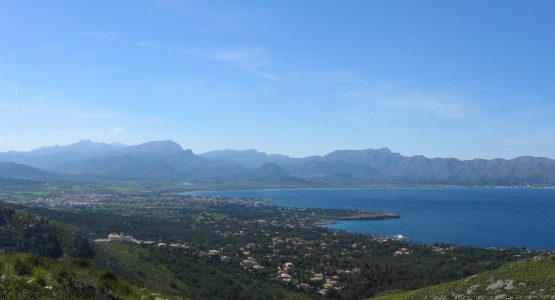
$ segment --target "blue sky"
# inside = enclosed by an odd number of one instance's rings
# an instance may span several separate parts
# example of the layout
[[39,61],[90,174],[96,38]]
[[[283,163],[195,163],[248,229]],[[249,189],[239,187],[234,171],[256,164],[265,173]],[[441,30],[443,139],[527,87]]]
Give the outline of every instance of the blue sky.
[[335,149],[389,148],[406,155],[422,154],[429,156],[472,158],[514,157],[524,155],[555,157],[555,17],[555,1],[185,1],[171,0],[149,1],[0,1],[0,150],[26,150],[45,145],[66,144],[85,138],[106,142],[138,143],[151,140],[172,139],[197,153],[215,149],[250,149],[300,156],[326,153]]

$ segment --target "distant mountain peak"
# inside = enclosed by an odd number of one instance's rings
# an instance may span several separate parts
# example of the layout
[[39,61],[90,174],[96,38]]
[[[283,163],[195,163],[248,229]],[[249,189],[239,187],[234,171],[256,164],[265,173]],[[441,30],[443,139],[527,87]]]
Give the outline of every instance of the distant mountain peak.
[[177,143],[173,141],[169,140],[162,141],[153,141],[140,144],[135,146],[131,146],[127,148],[128,151],[137,152],[150,152],[166,154],[177,153],[183,152],[183,148]]
[[192,150],[190,149],[184,149],[183,152],[188,155],[193,155],[194,154]]
[[80,140],[76,143],[74,144],[79,144],[83,145],[90,144],[95,144],[95,142],[94,142],[90,139],[82,139]]
[[228,149],[224,150],[215,150],[199,155],[202,157],[215,160],[224,161],[228,161],[232,162],[237,163],[245,167],[252,168],[257,168],[261,166],[266,163],[272,162],[280,164],[279,163],[289,159],[289,157],[284,155],[274,154],[270,154],[252,149],[242,150],[235,150]]
[[89,139],[83,139],[78,142],[66,145],[58,145],[46,147],[37,148],[26,153],[33,155],[45,155],[60,154],[64,154],[72,152],[81,154],[86,155],[94,155],[107,152],[123,147],[123,145],[114,143],[112,144],[97,142],[95,142]]
[[377,149],[373,150],[376,151],[387,153],[392,153],[392,152],[389,148],[385,147]]
[[256,155],[267,156],[267,153],[263,152],[253,149],[246,149],[242,150],[232,149],[223,149],[221,150],[213,150],[202,154],[203,156],[224,155]]
[[171,147],[178,148],[182,150],[182,147],[177,142],[170,140],[162,140],[158,141],[152,141],[143,143],[138,145],[138,146],[145,145],[154,145],[158,146]]

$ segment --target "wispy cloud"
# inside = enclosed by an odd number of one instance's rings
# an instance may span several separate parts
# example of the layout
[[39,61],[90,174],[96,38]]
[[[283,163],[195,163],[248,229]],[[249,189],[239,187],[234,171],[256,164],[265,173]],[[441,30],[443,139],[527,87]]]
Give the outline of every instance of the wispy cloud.
[[377,99],[378,102],[383,105],[408,111],[416,111],[432,113],[447,118],[460,119],[468,117],[472,114],[473,110],[470,106],[460,101],[447,96],[439,96],[431,95],[429,96],[408,96],[401,98],[385,98]]
[[346,82],[351,83],[364,83],[364,80],[361,80],[360,75],[356,72],[352,70],[344,70],[336,70],[328,71],[330,70],[307,71],[295,71],[284,73],[286,74],[282,77],[294,80],[305,79],[309,79],[321,81]]
[[325,81],[345,82],[354,83],[363,83],[358,73],[352,70],[314,70],[302,71],[296,70],[280,71],[276,71],[276,67],[283,67],[285,64],[272,58],[270,51],[264,47],[260,46],[227,46],[215,48],[182,47],[155,42],[142,39],[136,40],[124,38],[115,35],[102,32],[89,31],[75,33],[78,36],[113,43],[124,45],[131,47],[154,50],[183,55],[187,57],[204,59],[219,62],[229,67],[237,69],[258,77],[275,80],[290,80],[307,79]]
[[396,115],[403,114],[425,113],[432,114],[445,118],[454,119],[463,119],[472,116],[476,111],[464,98],[455,95],[443,93],[417,94],[411,94],[379,95],[375,93],[366,91],[356,91],[348,93],[348,98],[353,99],[360,103],[368,105],[381,111]]
[[278,79],[279,76],[266,70],[268,67],[274,64],[268,57],[264,49],[260,48],[240,48],[238,49],[217,50],[213,51],[203,51],[197,52],[198,56],[220,61],[247,72],[258,76],[270,79]]
[[102,32],[88,31],[76,33],[79,36],[89,38],[141,48],[177,53],[186,56],[207,59],[220,62],[232,67],[236,68],[257,76],[269,79],[276,79],[280,77],[268,70],[269,67],[276,64],[274,61],[270,60],[267,51],[262,47],[229,47],[217,49],[185,47],[180,47],[162,44],[145,40],[135,40],[123,38]]
[[124,128],[117,126],[113,128],[113,131],[116,133],[122,133],[124,130]]
[[163,46],[153,42],[145,40],[135,40],[123,38],[115,35],[97,31],[82,31],[75,34],[76,36],[94,39],[115,43],[127,45],[141,48],[145,48],[158,49],[170,51],[179,51],[182,49],[173,47]]

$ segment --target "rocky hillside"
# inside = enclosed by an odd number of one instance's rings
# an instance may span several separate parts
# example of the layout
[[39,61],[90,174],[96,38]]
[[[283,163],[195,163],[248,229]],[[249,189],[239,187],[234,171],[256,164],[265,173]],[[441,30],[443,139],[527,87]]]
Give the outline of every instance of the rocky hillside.
[[555,257],[535,257],[537,258],[510,263],[499,269],[478,274],[470,277],[466,279],[438,285],[410,292],[379,297],[373,299],[384,300],[449,299],[471,300],[472,299],[492,300],[527,299],[555,299]]
[[28,213],[23,210],[13,206],[0,202],[0,251],[5,252],[27,252],[47,257],[55,258],[64,257],[90,257],[93,253],[93,249],[90,242],[76,227],[51,221],[43,217]]
[[81,259],[54,260],[33,255],[21,254],[6,254],[0,255],[0,299],[114,299],[159,299],[160,294],[153,293],[120,280],[111,272],[102,272],[91,268],[86,260]]

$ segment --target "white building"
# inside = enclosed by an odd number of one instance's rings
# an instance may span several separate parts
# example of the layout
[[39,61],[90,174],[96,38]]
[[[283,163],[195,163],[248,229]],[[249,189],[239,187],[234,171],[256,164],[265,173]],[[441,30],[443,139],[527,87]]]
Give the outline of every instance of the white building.
[[137,240],[136,240],[131,236],[120,234],[112,233],[108,235],[108,240],[111,241],[115,242],[132,243],[137,243]]

